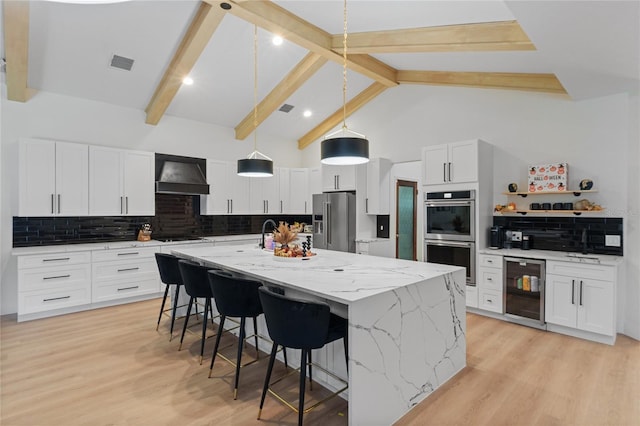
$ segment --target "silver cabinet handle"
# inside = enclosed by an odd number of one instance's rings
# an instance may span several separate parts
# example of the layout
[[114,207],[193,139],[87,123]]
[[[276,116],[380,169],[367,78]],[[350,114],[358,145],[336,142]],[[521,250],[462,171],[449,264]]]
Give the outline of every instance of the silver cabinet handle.
[[126,214],[129,214],[129,207],[128,200],[128,196],[125,197],[126,209]]
[[44,262],[59,261],[66,261],[71,259],[69,257],[65,257],[63,258],[53,258],[45,259],[41,260]]
[[141,269],[138,267],[132,267],[134,268],[128,268],[118,269],[117,272],[120,272],[133,271]]
[[337,188],[335,189],[340,189],[340,183],[339,181],[340,175],[338,175],[336,176],[337,180]]
[[138,252],[128,252],[124,253],[117,253],[117,256],[122,256],[133,255],[137,255],[140,253]]
[[450,161],[448,164],[448,181],[451,182],[451,172],[452,164]]
[[491,259],[489,259],[485,261],[488,263],[491,264],[493,263],[493,260]]
[[305,213],[307,213],[307,201],[304,202],[305,208]]
[[140,287],[138,286],[132,286],[130,287],[118,288],[117,291],[122,291],[136,289]]
[[283,202],[284,201],[280,200],[280,213],[283,213]]
[[43,302],[54,301],[59,300],[68,299],[72,296],[64,296],[60,297],[52,298],[43,299]]
[[488,281],[492,281],[492,278],[491,277],[487,277],[486,280]]
[[54,194],[51,194],[51,214],[54,214]]
[[72,276],[70,274],[66,274],[66,275],[53,276],[47,277],[43,277],[43,280],[58,279],[64,278],[68,278]]
[[125,213],[124,212],[123,207],[123,196],[120,197],[120,202],[121,214]]
[[579,305],[582,306],[583,304],[583,282],[581,279],[580,284],[580,290],[579,301]]
[[227,213],[230,213],[230,208],[229,203],[230,205],[229,201],[231,200],[227,199],[226,202],[227,200]]
[[233,198],[232,200],[231,198],[230,203],[231,208],[230,213],[233,213]]
[[487,302],[492,303],[493,303],[492,299],[487,299]]
[[59,193],[57,196],[57,211],[59,215],[61,212],[61,196]]
[[447,178],[446,180],[446,163],[443,163],[443,182],[446,182]]
[[575,280],[572,280],[572,299],[571,303],[574,304],[575,304]]
[[367,213],[369,212],[368,203],[368,198],[366,198],[365,201],[365,212]]

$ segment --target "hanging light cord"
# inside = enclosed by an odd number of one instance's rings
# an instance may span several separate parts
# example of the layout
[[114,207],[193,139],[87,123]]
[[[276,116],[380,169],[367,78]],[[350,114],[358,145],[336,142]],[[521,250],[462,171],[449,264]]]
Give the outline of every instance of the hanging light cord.
[[346,130],[347,129],[346,122],[346,107],[347,85],[347,0],[344,0],[343,21],[343,59],[343,129]]
[[257,150],[257,130],[258,124],[257,111],[258,107],[257,82],[258,76],[257,53],[257,24],[254,24],[254,112],[253,116],[254,134],[254,152],[258,151]]

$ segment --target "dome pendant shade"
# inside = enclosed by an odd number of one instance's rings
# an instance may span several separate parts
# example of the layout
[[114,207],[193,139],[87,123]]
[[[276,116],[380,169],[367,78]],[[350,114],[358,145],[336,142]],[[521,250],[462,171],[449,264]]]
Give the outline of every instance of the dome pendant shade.
[[245,159],[241,159],[237,161],[237,174],[241,176],[250,177],[269,177],[273,176],[273,163],[270,159],[247,158]]
[[350,165],[367,163],[369,160],[369,141],[361,137],[336,137],[327,139],[321,142],[321,163],[331,165]]

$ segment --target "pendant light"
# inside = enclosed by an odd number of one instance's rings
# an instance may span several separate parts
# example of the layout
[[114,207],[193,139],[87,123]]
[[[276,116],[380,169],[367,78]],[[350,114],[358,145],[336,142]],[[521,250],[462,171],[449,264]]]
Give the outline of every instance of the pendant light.
[[237,174],[241,176],[250,177],[269,177],[273,176],[273,163],[272,159],[257,151],[257,128],[258,124],[257,115],[257,105],[258,107],[257,97],[257,25],[254,25],[254,115],[254,129],[253,133],[254,137],[254,150],[247,158],[238,160],[237,163]]
[[323,164],[336,165],[345,165],[362,164],[369,161],[369,143],[364,135],[354,132],[348,129],[346,123],[346,102],[347,80],[347,1],[344,0],[344,18],[343,55],[343,124],[341,129],[336,132],[326,135],[321,144],[321,161]]

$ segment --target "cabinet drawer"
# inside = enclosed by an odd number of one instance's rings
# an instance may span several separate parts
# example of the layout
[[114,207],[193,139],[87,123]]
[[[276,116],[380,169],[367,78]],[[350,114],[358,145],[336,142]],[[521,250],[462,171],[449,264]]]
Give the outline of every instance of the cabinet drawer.
[[18,313],[21,315],[34,313],[75,306],[87,304],[91,303],[91,289],[89,284],[80,287],[50,291],[20,292],[18,296]]
[[18,256],[17,263],[18,269],[29,268],[65,265],[74,265],[91,262],[91,256],[90,252],[79,252],[67,253],[63,252],[61,253],[56,253],[37,255],[30,255]]
[[479,281],[478,285],[483,289],[495,290],[501,292],[503,287],[502,284],[502,271],[497,269],[492,268],[480,267],[479,270]]
[[89,264],[84,265],[70,266],[63,266],[44,268],[23,269],[18,271],[18,292],[26,291],[68,288],[78,288],[91,283],[91,269]]
[[154,247],[134,247],[136,248],[124,249],[110,250],[94,251],[92,255],[93,262],[114,261],[136,259],[147,258],[151,258],[155,256],[156,248]]
[[487,291],[479,291],[479,308],[482,309],[502,314],[503,312],[503,306],[502,296],[499,292],[486,290]]
[[571,262],[551,261],[547,261],[546,266],[546,271],[548,274],[552,274],[580,278],[601,280],[604,281],[615,281],[615,268],[611,266],[584,264],[578,264]]
[[503,260],[502,256],[481,254],[479,256],[479,266],[494,268],[498,268],[502,269]]
[[139,279],[153,278],[159,280],[159,275],[157,265],[154,259],[145,259],[141,260],[131,260],[115,262],[110,262],[94,263],[92,266],[92,274],[94,285],[98,285],[101,283],[116,281],[121,282]]
[[146,278],[128,281],[122,281],[105,285],[94,286],[92,298],[94,302],[99,302],[147,294],[159,293],[160,289],[159,280],[153,277],[148,277]]

